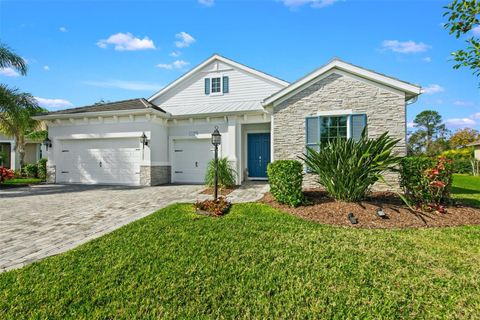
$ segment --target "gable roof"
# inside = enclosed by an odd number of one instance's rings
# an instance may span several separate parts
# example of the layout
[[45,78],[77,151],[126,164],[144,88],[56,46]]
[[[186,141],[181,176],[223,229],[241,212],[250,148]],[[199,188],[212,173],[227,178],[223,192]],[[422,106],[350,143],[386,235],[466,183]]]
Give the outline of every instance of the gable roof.
[[341,60],[338,58],[334,58],[333,60],[296,81],[285,88],[277,92],[264,100],[264,106],[272,104],[285,97],[300,91],[314,82],[319,77],[331,70],[335,69],[340,70],[371,81],[402,91],[406,94],[406,100],[409,100],[421,94],[421,87],[377,72],[354,65]]
[[143,98],[132,99],[113,102],[92,105],[49,112],[41,115],[39,117],[62,115],[82,114],[87,113],[117,111],[140,110],[146,110],[151,109],[165,113],[164,110]]
[[288,86],[288,82],[268,74],[247,66],[217,54],[213,54],[211,57],[199,64],[195,67],[163,88],[148,99],[150,101],[156,99],[163,94],[176,86],[180,83],[186,80],[205,67],[214,61],[218,61],[227,64],[236,68],[255,75],[259,77],[280,85],[284,86]]

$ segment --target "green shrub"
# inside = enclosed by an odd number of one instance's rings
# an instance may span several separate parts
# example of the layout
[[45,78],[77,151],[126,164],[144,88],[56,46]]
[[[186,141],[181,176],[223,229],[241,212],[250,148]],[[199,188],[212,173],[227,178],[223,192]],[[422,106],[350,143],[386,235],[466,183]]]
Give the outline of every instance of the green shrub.
[[46,180],[47,176],[47,159],[43,158],[37,162],[38,179],[39,178],[43,180]]
[[267,170],[270,187],[270,191],[274,198],[280,203],[286,204],[295,207],[301,204],[304,200],[302,191],[303,171],[303,166],[299,161],[293,160],[278,160],[268,164]]
[[[219,188],[226,188],[234,186],[236,183],[236,171],[231,165],[227,158],[218,158],[218,182]],[[206,174],[205,179],[205,183],[210,187],[214,187],[215,165],[214,160],[211,160],[208,165]]]
[[444,151],[441,155],[453,161],[453,173],[465,173],[472,174],[472,166],[471,162],[474,158],[474,147],[467,147],[465,148],[456,149]]
[[36,178],[38,173],[38,168],[36,164],[26,164],[22,167],[22,171],[23,175],[29,178]]
[[336,139],[321,145],[319,151],[307,146],[307,151],[302,158],[312,172],[318,176],[318,182],[325,188],[329,195],[337,200],[353,202],[362,200],[370,189],[373,184],[379,180],[383,180],[383,173],[387,171],[393,171],[399,163],[401,158],[393,154],[393,149],[399,140],[394,139],[390,137],[385,133],[374,139],[368,139],[366,131],[364,131],[361,138],[357,141],[352,138],[346,139]]
[[401,172],[401,186],[404,190],[407,199],[423,209],[428,211],[435,210],[440,212],[444,212],[444,205],[450,202],[450,195],[453,176],[453,161],[445,157],[440,157],[437,159],[425,157],[407,157],[402,159]]

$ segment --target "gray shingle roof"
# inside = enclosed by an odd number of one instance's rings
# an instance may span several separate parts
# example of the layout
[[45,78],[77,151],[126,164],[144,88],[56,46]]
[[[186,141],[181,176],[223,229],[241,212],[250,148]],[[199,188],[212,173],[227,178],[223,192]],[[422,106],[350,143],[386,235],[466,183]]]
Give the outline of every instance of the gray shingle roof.
[[164,110],[143,98],[135,98],[137,99],[132,99],[105,103],[68,109],[56,111],[49,112],[44,115],[69,114],[87,113],[94,112],[119,111],[128,110],[138,110],[147,109],[151,108],[162,112],[166,112]]

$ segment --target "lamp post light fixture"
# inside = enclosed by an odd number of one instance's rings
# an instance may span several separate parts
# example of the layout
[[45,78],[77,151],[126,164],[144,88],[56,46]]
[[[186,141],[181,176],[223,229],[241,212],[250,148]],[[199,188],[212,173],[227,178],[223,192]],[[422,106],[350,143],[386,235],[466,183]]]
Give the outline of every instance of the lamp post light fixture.
[[218,130],[218,126],[215,126],[215,129],[211,136],[211,141],[215,148],[214,163],[214,170],[215,168],[214,175],[214,200],[217,201],[218,195],[218,147],[221,143],[221,135]]
[[47,137],[46,137],[43,142],[43,144],[46,148],[47,152],[49,147],[50,148],[52,147],[52,143],[50,139]]
[[141,141],[143,148],[146,146],[148,146],[148,138],[144,132],[143,132],[141,137]]

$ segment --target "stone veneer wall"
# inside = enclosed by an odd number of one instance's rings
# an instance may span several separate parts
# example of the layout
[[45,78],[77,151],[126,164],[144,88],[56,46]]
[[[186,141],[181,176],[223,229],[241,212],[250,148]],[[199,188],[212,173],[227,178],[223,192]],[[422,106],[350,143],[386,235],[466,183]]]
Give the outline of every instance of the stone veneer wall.
[[[351,77],[334,73],[320,80],[286,100],[274,108],[273,124],[274,154],[274,159],[297,159],[305,151],[305,116],[315,115],[319,112],[335,110],[351,110],[355,113],[363,113],[367,114],[368,137],[375,137],[387,131],[392,138],[400,139],[395,151],[401,155],[406,155],[406,138],[405,99],[403,95]],[[304,187],[319,187],[313,174],[306,174],[304,180]],[[385,176],[388,183],[398,188],[398,176],[394,174],[389,174]],[[378,183],[374,186],[374,190],[390,190],[388,186],[382,183]]]
[[167,184],[171,182],[171,166],[140,166],[140,185],[145,186],[153,186],[158,185]]
[[52,183],[52,184],[56,183],[56,166],[54,165],[48,165],[48,161],[47,164],[47,168],[46,166],[47,173],[46,182],[48,183]]

